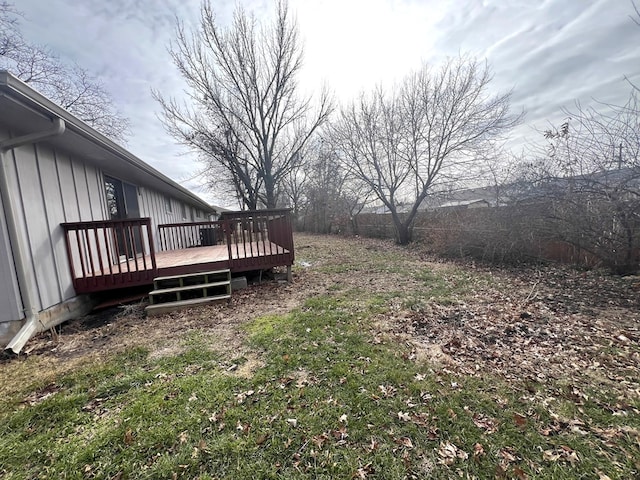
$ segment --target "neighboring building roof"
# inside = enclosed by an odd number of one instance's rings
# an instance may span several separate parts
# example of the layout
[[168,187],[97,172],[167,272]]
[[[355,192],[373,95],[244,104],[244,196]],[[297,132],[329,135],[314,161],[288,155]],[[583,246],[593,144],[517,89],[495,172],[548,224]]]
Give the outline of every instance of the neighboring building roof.
[[0,69],[0,122],[9,126],[14,135],[21,135],[48,129],[55,118],[61,118],[66,124],[66,130],[62,135],[49,139],[47,143],[76,155],[81,159],[97,166],[104,171],[141,186],[146,186],[201,208],[209,214],[225,210],[211,205],[88,125],[84,122],[51,101],[8,72]]
[[483,202],[490,206],[496,206],[497,191],[495,187],[491,186],[485,187],[476,187],[444,192],[440,192],[427,196],[420,206],[418,210],[430,210],[444,208],[471,206],[478,203]]
[[467,207],[475,206],[479,206],[483,205],[488,207],[490,204],[488,200],[482,199],[475,199],[473,200],[469,200],[451,201],[440,204],[439,208]]

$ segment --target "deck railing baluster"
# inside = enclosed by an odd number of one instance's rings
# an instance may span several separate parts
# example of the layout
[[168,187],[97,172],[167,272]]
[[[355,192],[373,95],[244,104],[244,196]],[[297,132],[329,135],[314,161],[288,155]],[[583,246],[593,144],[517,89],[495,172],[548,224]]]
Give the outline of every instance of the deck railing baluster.
[[87,269],[85,264],[85,260],[83,257],[83,249],[81,241],[80,242],[79,232],[78,230],[74,230],[76,242],[77,249],[79,254],[80,264],[81,262],[82,277],[83,279],[87,278]]
[[[239,240],[242,239],[238,230],[242,228],[242,223],[236,220],[232,225],[234,225],[233,229],[234,237],[234,241],[236,248],[236,258],[240,260]],[[243,248],[245,247],[244,242],[243,240]]]
[[105,246],[106,253],[107,259],[107,264],[109,269],[109,273],[112,277],[113,274],[112,259],[112,253],[109,246],[109,242],[107,234],[107,230],[108,230],[106,225],[103,225],[102,230],[103,238]]
[[154,277],[156,276],[157,266],[156,262],[155,249],[153,242],[153,238],[151,230],[151,220],[148,218],[146,218],[145,221],[148,240],[149,250],[149,254],[151,261],[152,272]]
[[70,236],[71,232],[71,231],[66,230],[68,231],[65,231],[65,244],[67,255],[67,259],[68,257],[71,271],[71,277],[75,279],[75,273],[76,271],[75,264],[72,253]]
[[100,275],[104,274],[104,267],[103,262],[100,245],[98,234],[98,227],[97,227],[93,229],[94,237],[97,251],[100,270]]
[[118,267],[118,272],[121,276],[122,274],[122,263],[120,260],[120,251],[118,247],[117,228],[116,230],[115,223],[110,229],[112,237],[112,241],[115,249],[114,254],[115,252],[115,260]]
[[89,234],[89,229],[83,230],[84,236],[84,240],[86,247],[89,260],[89,264],[91,269],[91,275],[95,285],[96,279],[96,274],[94,262],[93,253],[91,246]]
[[[140,234],[140,238],[142,251],[142,257],[143,267],[145,271],[148,270],[147,263],[147,261],[145,251],[145,237],[143,237],[143,225],[146,227],[143,222],[138,225],[138,226]],[[148,231],[147,230],[145,227],[145,231]]]
[[126,234],[124,222],[119,221],[121,222],[118,222],[119,226],[120,232],[122,232],[123,242],[124,244],[125,256],[126,269],[131,279],[130,273],[131,275],[131,266],[129,260],[131,258],[129,254],[128,241]]
[[231,269],[233,266],[232,256],[231,237],[231,229],[230,224],[228,220],[224,220],[222,223],[222,229],[225,236],[225,240],[227,245],[228,256],[229,268]]
[[251,217],[244,222],[245,229],[242,231],[246,231],[248,234],[248,242],[245,241],[244,254],[244,258],[248,257],[247,256],[247,243],[248,243],[249,247],[249,251],[252,258],[253,256],[253,229],[254,225]]

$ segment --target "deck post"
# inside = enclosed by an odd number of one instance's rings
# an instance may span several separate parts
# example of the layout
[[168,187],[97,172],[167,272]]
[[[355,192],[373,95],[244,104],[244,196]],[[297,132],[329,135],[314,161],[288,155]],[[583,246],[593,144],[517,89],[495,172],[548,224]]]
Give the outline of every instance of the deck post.
[[293,282],[292,273],[292,265],[287,265],[287,279],[288,283],[292,283]]

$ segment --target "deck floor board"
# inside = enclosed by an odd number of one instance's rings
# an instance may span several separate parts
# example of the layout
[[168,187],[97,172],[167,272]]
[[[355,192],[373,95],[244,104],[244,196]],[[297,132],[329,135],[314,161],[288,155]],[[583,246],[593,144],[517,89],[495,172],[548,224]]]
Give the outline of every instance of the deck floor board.
[[[209,268],[214,264],[220,264],[221,268],[226,268],[229,258],[228,247],[224,245],[207,246],[156,252],[156,265],[158,276],[179,267],[187,268],[195,273],[205,266]],[[287,254],[288,250],[272,242],[253,242],[241,244],[233,244],[231,249],[232,259],[248,259]],[[152,269],[151,257],[147,256],[125,261],[111,266],[111,271],[107,270],[103,272],[98,270],[93,275],[87,273],[88,278],[114,274],[144,272]]]

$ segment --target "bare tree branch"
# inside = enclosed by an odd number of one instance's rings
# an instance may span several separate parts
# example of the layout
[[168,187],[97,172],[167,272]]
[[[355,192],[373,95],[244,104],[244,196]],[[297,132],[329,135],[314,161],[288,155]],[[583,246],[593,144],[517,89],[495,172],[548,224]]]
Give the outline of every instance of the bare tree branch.
[[634,89],[625,105],[614,105],[600,103],[599,108],[584,108],[578,103],[572,111],[566,110],[567,120],[558,128],[548,129],[545,133],[548,143],[546,149],[537,153],[536,158],[527,162],[522,169],[522,184],[528,185],[528,191],[521,192],[521,200],[534,201],[545,207],[549,232],[554,237],[589,252],[618,273],[628,273],[638,270],[637,252],[640,248],[640,150],[640,98]]
[[22,16],[10,2],[1,2],[0,7],[0,68],[6,69],[64,108],[104,134],[117,141],[124,142],[129,133],[129,121],[118,112],[111,97],[101,82],[86,70],[77,65],[67,65],[50,48],[31,43],[26,40],[19,29],[19,20]]
[[259,26],[254,18],[238,6],[231,27],[224,29],[217,24],[211,4],[206,0],[202,5],[200,24],[196,31],[190,32],[178,21],[175,42],[171,43],[170,52],[175,64],[188,85],[189,104],[179,104],[157,92],[153,92],[162,109],[161,118],[168,132],[181,143],[198,152],[210,175],[226,172],[225,178],[245,207],[254,209],[261,205],[271,208],[283,200],[277,196],[282,190],[282,184],[296,167],[305,146],[316,131],[327,119],[333,105],[326,91],[322,92],[318,107],[314,110],[310,99],[297,96],[297,77],[302,65],[302,51],[296,25],[291,19],[285,2],[278,3],[276,19],[271,26]]

